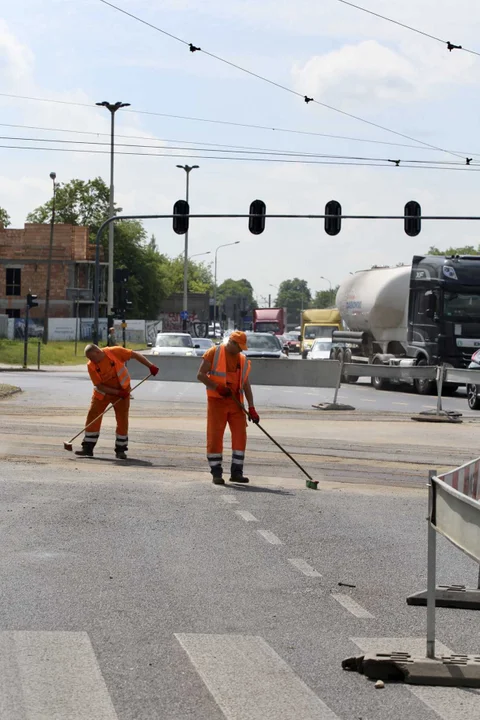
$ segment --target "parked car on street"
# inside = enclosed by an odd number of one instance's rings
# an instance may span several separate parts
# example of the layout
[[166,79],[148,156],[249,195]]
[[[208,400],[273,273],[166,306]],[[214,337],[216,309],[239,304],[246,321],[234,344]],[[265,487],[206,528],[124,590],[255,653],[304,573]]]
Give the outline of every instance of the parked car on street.
[[186,333],[158,333],[156,339],[155,344],[151,349],[151,354],[155,355],[172,356],[195,356],[196,347],[191,336]]
[[203,357],[204,353],[214,345],[214,342],[209,338],[194,338],[195,348],[195,355],[199,357]]
[[317,360],[330,359],[330,357],[332,346],[332,342],[323,338],[320,338],[315,340],[312,346],[307,355],[307,359],[312,360]]
[[[270,333],[246,332],[248,346],[248,350],[244,351],[245,355],[250,358],[260,358],[287,359],[287,355],[284,351],[282,344],[278,337]],[[228,342],[228,336],[225,336],[223,343]]]

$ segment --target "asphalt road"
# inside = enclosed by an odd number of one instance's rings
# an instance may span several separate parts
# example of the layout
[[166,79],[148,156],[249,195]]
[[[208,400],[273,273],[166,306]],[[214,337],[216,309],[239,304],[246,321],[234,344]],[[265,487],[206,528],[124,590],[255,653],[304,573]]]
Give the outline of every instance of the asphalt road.
[[[204,390],[200,385],[153,382],[139,388],[132,409],[132,459],[126,462],[111,460],[113,418],[107,418],[95,459],[80,459],[62,450],[62,441],[80,427],[92,388],[85,373],[1,373],[1,381],[22,386],[24,392],[0,403],[0,619],[0,717],[10,720],[330,720],[469,720],[479,716],[480,691],[390,685],[379,691],[361,675],[343,672],[341,660],[364,651],[425,652],[425,609],[406,606],[407,594],[426,588],[426,468],[470,460],[478,429],[474,421],[455,426],[421,426],[408,420],[378,422],[367,405],[347,420],[312,411],[309,390],[291,394],[276,388],[257,388],[257,406],[264,409],[267,425],[321,481],[319,491],[306,490],[303,476],[255,429],[249,428],[248,469],[253,481],[249,486],[212,486],[204,458]],[[474,611],[437,610],[438,652],[478,653],[478,616]],[[438,583],[476,585],[478,566],[440,538],[438,548]],[[408,397],[399,393],[376,393],[370,386],[345,386],[350,398]]]
[[[2,382],[17,385],[29,391],[28,403],[51,405],[53,397],[57,405],[64,407],[71,404],[75,406],[88,402],[91,391],[91,384],[86,372],[58,371],[52,372],[2,372],[0,376]],[[366,412],[383,412],[416,413],[436,408],[436,396],[419,396],[407,387],[402,390],[375,391],[368,379],[361,379],[358,383],[350,385],[342,385],[338,397],[338,402],[351,405],[358,410]],[[334,390],[329,389],[271,387],[258,385],[254,390],[256,409],[269,408],[309,409],[315,404],[333,401]],[[204,404],[205,390],[199,383],[188,383],[155,381],[144,385],[135,392],[135,398],[147,405],[166,403],[192,402],[192,404]],[[446,397],[442,399],[443,409],[460,411],[465,416],[480,417],[480,413],[469,409],[466,400],[465,390],[461,387],[454,397]]]

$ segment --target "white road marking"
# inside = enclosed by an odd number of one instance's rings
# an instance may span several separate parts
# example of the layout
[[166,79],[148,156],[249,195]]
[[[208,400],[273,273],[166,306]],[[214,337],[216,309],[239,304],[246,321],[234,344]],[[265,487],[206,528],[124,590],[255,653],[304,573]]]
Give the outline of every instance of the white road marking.
[[369,399],[363,398],[360,400],[364,402],[369,402],[374,403],[377,401],[373,399]]
[[221,497],[224,501],[225,503],[230,504],[239,504],[239,502],[236,498],[231,495],[222,495]]
[[20,632],[0,632],[0,676],[2,680],[0,687],[0,717],[9,720],[106,720],[118,720],[104,680],[87,633],[79,632],[44,632],[22,631]]
[[292,390],[285,390],[282,392],[286,393],[290,393],[288,394],[295,392]]
[[[443,720],[458,720],[458,718],[478,718],[480,705],[480,690],[469,688],[437,687],[419,687],[411,685],[405,685],[409,690]],[[414,656],[425,657],[426,653],[426,642],[425,638],[407,637],[405,638],[351,638],[354,643],[365,653],[400,651],[409,653]],[[436,641],[436,655],[450,655],[452,652],[448,647]]]
[[337,593],[339,594],[333,594],[330,596],[334,599],[353,615],[358,618],[365,619],[372,619],[375,617],[365,609],[352,598],[349,595]]
[[270,543],[275,545],[279,545],[283,542],[273,533],[267,530],[260,529],[256,531]]
[[252,514],[248,511],[242,510],[235,510],[236,514],[240,516],[243,519],[248,522],[258,522],[257,518]]
[[236,635],[175,634],[177,639],[189,657],[193,665],[223,713],[228,720],[322,720],[338,720],[338,718],[322,700],[297,676],[286,662],[260,637]]
[[430,409],[436,409],[436,406],[429,406],[424,405],[421,407],[425,408]]
[[311,577],[322,577],[320,573],[317,571],[303,559],[299,558],[294,558],[288,560],[291,564],[299,570],[305,575]]
[[408,403],[400,402],[392,402],[392,405],[407,406],[408,406]]

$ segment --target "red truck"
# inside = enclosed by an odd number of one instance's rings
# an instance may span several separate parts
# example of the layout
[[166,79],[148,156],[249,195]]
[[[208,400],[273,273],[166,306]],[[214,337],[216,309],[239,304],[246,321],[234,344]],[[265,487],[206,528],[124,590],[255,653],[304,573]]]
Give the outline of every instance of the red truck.
[[253,310],[253,332],[270,332],[276,335],[284,335],[286,326],[285,319],[286,314],[284,308],[262,308]]

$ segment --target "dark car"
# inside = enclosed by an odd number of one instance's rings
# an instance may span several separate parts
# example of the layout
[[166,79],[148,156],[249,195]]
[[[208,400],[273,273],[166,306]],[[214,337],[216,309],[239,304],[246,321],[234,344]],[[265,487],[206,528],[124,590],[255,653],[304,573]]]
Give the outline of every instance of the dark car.
[[[278,337],[270,333],[261,333],[247,332],[246,335],[247,336],[248,350],[244,351],[245,355],[250,358],[260,358],[287,359],[281,342]],[[228,337],[224,339],[225,344],[228,340]]]
[[204,353],[214,345],[213,341],[208,338],[194,338],[195,348],[195,356],[203,357]]

